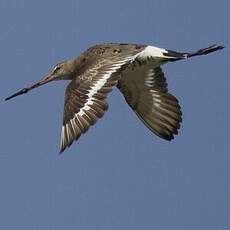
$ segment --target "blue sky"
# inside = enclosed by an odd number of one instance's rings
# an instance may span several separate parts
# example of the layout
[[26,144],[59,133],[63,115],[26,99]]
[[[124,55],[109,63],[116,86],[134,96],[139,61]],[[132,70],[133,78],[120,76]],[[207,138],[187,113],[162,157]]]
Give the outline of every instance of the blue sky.
[[[229,64],[230,56],[229,1],[225,0],[220,1],[148,0],[107,1],[71,0],[60,1],[0,0],[0,38],[1,82],[0,87],[1,131],[0,168],[0,229],[8,230],[15,229],[45,230],[78,229],[117,229],[202,230],[226,230],[230,228],[230,167],[229,119],[230,115],[229,98]],[[227,48],[223,51],[185,61],[173,63],[163,66],[171,92],[179,99],[183,112],[183,121],[181,129],[175,140],[169,143],[153,135],[138,119],[127,105],[119,91],[115,89],[108,98],[110,106],[109,110],[102,119],[62,155],[58,155],[63,112],[64,91],[68,82],[62,81],[54,82],[8,102],[2,100],[15,91],[37,81],[50,71],[55,64],[66,59],[77,56],[88,47],[99,42],[128,42],[153,45],[179,51],[195,50],[215,43],[224,44]]]

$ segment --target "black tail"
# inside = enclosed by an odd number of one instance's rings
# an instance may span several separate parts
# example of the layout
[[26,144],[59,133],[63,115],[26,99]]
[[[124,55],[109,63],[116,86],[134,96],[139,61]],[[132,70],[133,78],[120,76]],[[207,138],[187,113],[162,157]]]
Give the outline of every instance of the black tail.
[[226,47],[222,46],[219,46],[215,44],[205,48],[201,49],[195,52],[182,53],[173,51],[171,50],[167,50],[168,52],[163,54],[166,56],[171,59],[169,60],[171,61],[175,61],[184,59],[189,58],[195,56],[205,55],[215,51],[220,50]]
[[212,45],[206,48],[201,49],[195,52],[189,53],[183,53],[184,57],[187,58],[195,56],[205,55],[215,51],[220,50],[226,47],[222,46],[218,46],[215,44],[213,45]]

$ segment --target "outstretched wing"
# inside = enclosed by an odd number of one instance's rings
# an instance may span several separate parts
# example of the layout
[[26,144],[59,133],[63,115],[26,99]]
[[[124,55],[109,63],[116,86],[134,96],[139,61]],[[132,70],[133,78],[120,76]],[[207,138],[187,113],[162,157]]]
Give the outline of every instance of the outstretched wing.
[[106,99],[107,94],[112,90],[112,87],[116,85],[121,71],[123,66],[130,61],[132,57],[127,57],[122,59],[110,61],[105,59],[99,62],[90,68],[86,70],[84,74],[79,76],[70,83],[67,87],[65,95],[64,110],[64,116],[61,137],[60,153],[64,151],[67,146],[69,147],[72,143],[80,137],[82,133],[84,133],[88,130],[91,125],[95,124],[97,120],[103,116],[104,112],[108,109],[108,105]]
[[168,92],[166,80],[160,66],[154,67],[153,63],[149,62],[142,62],[138,60],[130,64],[123,73],[118,86],[121,91],[124,95],[127,102],[137,115],[150,130],[163,139],[170,140],[174,138],[173,134],[177,134],[180,127],[180,123],[182,120],[182,115],[178,101],[173,95]]

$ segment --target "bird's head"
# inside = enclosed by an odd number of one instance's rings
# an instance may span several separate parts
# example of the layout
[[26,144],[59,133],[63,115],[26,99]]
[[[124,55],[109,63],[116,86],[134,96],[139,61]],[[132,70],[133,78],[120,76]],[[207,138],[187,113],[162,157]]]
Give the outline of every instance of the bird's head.
[[57,64],[49,74],[47,77],[50,77],[50,81],[57,80],[72,80],[75,70],[76,63],[75,59],[71,59],[64,62]]
[[73,77],[74,72],[75,68],[75,63],[74,59],[72,59],[58,64],[54,67],[52,71],[42,79],[36,83],[28,87],[24,88],[16,93],[6,98],[5,100],[8,100],[15,97],[26,93],[32,90],[32,89],[40,87],[40,86],[52,81],[61,80],[71,80]]

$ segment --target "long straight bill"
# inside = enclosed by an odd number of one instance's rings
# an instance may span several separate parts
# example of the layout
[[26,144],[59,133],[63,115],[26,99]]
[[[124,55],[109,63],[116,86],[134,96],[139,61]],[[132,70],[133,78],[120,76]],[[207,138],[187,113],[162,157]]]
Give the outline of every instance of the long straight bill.
[[48,75],[48,76],[36,83],[30,86],[31,87],[24,88],[12,95],[4,99],[6,100],[6,101],[11,99],[17,96],[28,93],[30,91],[33,89],[38,87],[49,82],[53,80],[53,79],[52,75]]

